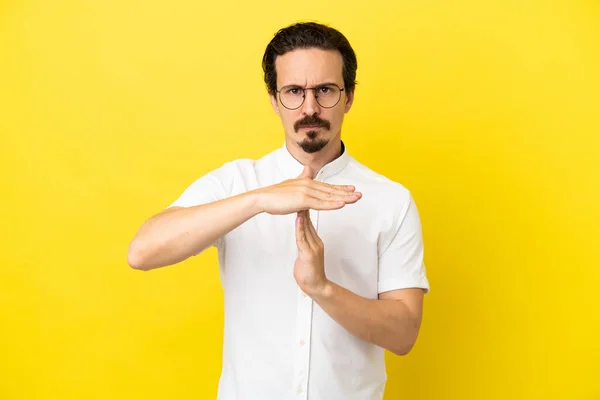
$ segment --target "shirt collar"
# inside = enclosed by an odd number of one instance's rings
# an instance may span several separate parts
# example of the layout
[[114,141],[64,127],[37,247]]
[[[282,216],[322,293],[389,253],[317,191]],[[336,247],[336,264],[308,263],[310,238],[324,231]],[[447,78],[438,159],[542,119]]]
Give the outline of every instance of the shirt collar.
[[[320,171],[316,174],[315,179],[320,180],[326,179],[342,171],[349,161],[350,157],[343,141],[341,141],[342,153],[340,156],[323,166]],[[287,177],[298,177],[302,172],[305,166],[295,159],[286,147],[286,143],[285,141],[279,153],[279,166]]]

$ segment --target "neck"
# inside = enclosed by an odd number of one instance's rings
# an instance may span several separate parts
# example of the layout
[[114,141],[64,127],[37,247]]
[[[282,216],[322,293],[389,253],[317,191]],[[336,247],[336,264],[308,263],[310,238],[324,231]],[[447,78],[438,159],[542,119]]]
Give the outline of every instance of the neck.
[[333,137],[325,147],[319,151],[311,154],[306,153],[296,142],[290,141],[286,141],[286,146],[291,155],[303,165],[308,165],[313,173],[313,177],[327,164],[341,156],[342,152],[341,140],[340,135]]

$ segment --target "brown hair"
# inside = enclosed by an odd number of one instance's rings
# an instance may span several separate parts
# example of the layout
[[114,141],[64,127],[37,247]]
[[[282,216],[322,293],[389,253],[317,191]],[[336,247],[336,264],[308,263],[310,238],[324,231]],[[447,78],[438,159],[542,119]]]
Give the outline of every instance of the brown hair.
[[262,66],[264,73],[264,80],[270,94],[274,94],[277,89],[276,85],[277,77],[275,66],[275,61],[276,57],[296,49],[318,48],[324,50],[336,50],[341,53],[343,61],[343,66],[342,73],[344,81],[345,90],[349,92],[353,91],[356,85],[357,58],[350,44],[344,35],[335,29],[322,24],[310,22],[293,24],[278,31],[267,46],[262,61]]

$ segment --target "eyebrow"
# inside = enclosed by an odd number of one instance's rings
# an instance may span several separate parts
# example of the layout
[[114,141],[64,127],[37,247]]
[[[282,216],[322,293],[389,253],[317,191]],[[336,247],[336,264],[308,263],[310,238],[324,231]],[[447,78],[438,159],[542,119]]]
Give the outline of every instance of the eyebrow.
[[[328,85],[339,85],[335,82],[332,82],[328,81],[329,82],[326,82],[315,85],[315,87],[323,86]],[[293,83],[291,84],[284,85],[281,87],[286,87],[293,86],[302,88],[306,88],[304,86],[297,84]]]

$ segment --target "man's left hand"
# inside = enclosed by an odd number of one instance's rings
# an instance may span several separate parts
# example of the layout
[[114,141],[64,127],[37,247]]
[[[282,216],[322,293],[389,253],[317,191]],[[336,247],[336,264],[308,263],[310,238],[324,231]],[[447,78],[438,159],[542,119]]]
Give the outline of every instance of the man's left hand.
[[313,225],[309,214],[309,210],[304,210],[297,213],[296,222],[296,241],[298,249],[298,257],[294,265],[294,276],[300,288],[310,296],[322,294],[329,282],[325,274],[324,265],[324,246]]

